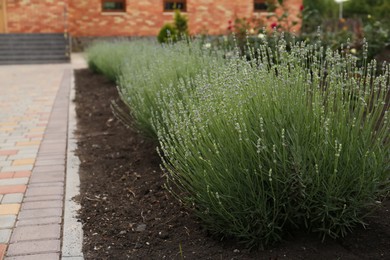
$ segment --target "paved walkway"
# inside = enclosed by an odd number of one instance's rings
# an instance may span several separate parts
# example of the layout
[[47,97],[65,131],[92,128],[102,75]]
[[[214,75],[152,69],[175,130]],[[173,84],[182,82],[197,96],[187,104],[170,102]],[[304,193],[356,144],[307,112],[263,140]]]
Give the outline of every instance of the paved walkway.
[[[69,143],[68,127],[70,96],[72,83],[73,67],[84,67],[83,63],[77,55],[72,64],[44,65],[0,66],[0,260],[28,260],[33,259],[46,260],[64,258],[61,252],[65,235],[63,231],[64,219],[64,210],[66,178],[67,168],[67,156]],[[75,257],[70,256],[66,259],[80,259],[80,256]]]

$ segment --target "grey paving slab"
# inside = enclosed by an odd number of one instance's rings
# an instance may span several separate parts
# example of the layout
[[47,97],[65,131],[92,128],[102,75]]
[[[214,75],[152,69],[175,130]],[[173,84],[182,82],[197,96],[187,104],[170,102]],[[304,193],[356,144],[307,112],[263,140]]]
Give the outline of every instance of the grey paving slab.
[[[34,168],[34,172],[48,172],[59,171],[64,172],[65,170],[65,169],[64,165],[51,165],[47,166],[37,166]],[[66,151],[62,151],[63,154]]]
[[63,195],[48,195],[44,196],[38,196],[28,197],[24,198],[24,200],[23,202],[41,201],[54,200],[63,200]]
[[36,218],[51,217],[62,217],[62,209],[58,208],[53,208],[51,209],[39,209],[23,210],[19,213],[18,218],[20,220]]
[[30,178],[12,178],[8,179],[0,179],[0,186],[15,185],[24,185],[22,184],[26,185],[28,183],[29,179]]
[[35,183],[42,183],[59,182],[64,181],[65,175],[64,173],[60,171],[55,171],[57,172],[50,172],[43,174],[34,173],[30,179],[30,184]]
[[23,171],[30,171],[34,168],[33,167],[32,165],[24,165],[20,166],[8,166],[2,167],[2,171],[6,172]]
[[64,182],[52,182],[50,183],[31,183],[30,182],[29,187],[34,188],[38,188],[42,187],[40,188],[47,187],[62,187],[63,189],[64,185]]
[[0,218],[0,229],[10,229],[14,227],[16,220],[16,215],[1,215]]
[[60,254],[58,253],[52,253],[48,254],[39,254],[27,255],[11,257],[6,257],[5,260],[56,260],[60,259]]
[[44,187],[46,188],[38,187],[32,187],[27,189],[26,193],[26,197],[33,196],[52,195],[60,195],[64,193],[63,188],[64,187],[53,186],[55,187]]
[[8,194],[4,195],[3,199],[1,203],[4,204],[13,204],[18,203],[18,204],[22,202],[24,195],[23,193],[10,193],[12,194]]
[[7,166],[11,166],[12,162],[13,161],[0,161],[0,166],[3,167]]
[[29,254],[49,253],[53,252],[54,253],[59,253],[60,251],[60,247],[61,245],[60,240],[38,240],[36,241],[30,241],[15,243],[10,244],[8,248],[7,255],[5,256],[19,256]]
[[30,202],[26,202],[22,204],[22,209],[36,209],[55,208],[62,208],[63,206],[63,201],[61,200],[52,200],[48,201],[42,201]]
[[7,244],[9,241],[11,235],[12,229],[0,229],[0,244]]
[[11,243],[14,243],[20,241],[43,240],[42,239],[60,239],[61,227],[59,224],[49,224],[51,225],[47,225],[25,226],[17,226],[14,230],[12,234],[11,241]]
[[65,163],[64,159],[51,159],[49,160],[40,160],[35,163],[36,166],[46,166],[61,165],[65,165]]
[[40,225],[57,224],[61,224],[62,222],[62,218],[60,217],[39,217],[41,218],[25,219],[19,220],[16,222],[16,226],[23,226]]

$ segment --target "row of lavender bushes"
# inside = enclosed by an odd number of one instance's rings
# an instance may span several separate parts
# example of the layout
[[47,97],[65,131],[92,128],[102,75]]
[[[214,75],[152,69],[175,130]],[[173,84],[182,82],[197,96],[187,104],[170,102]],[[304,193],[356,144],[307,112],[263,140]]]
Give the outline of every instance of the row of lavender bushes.
[[347,52],[342,53],[322,48],[320,44],[308,45],[302,42],[287,42],[281,37],[275,37],[270,45],[265,38],[256,48],[248,47],[248,57],[243,58],[237,48],[226,54],[222,50],[191,41],[160,45],[143,41],[95,44],[88,51],[90,67],[111,77],[113,71],[122,100],[130,109],[130,114],[121,114],[122,118],[133,118],[141,131],[157,140],[163,166],[167,174],[167,188],[196,214],[210,232],[221,237],[232,237],[251,246],[265,246],[281,240],[296,229],[303,229],[334,238],[345,235],[359,224],[364,224],[364,217],[384,199],[389,190],[389,97],[390,66],[385,64],[378,73],[376,61],[368,63],[366,59],[358,66],[356,57]]

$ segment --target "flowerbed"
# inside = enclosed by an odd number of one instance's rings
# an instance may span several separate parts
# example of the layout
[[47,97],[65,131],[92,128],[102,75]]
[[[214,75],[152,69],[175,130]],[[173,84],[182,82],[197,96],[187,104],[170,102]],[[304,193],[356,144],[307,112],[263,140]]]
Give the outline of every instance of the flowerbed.
[[142,131],[158,140],[160,155],[167,173],[167,187],[199,217],[210,232],[220,237],[232,237],[251,246],[268,245],[281,240],[287,233],[297,229],[304,229],[335,238],[343,236],[358,224],[363,224],[364,216],[380,203],[389,190],[389,128],[388,113],[390,68],[387,64],[379,74],[375,62],[358,66],[354,56],[300,43],[288,45],[283,39],[277,38],[275,48],[269,48],[266,42],[251,52],[249,61],[234,54],[228,58],[219,50],[205,49],[195,42],[159,46],[146,42],[116,43],[112,45],[96,45],[89,50],[90,66],[118,81],[121,97],[131,110],[131,115],[117,109],[118,115],[123,119],[133,117]]

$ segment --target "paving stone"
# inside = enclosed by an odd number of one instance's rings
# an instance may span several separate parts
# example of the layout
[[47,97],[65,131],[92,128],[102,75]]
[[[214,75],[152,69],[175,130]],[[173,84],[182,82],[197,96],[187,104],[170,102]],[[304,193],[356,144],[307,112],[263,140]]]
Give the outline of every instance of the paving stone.
[[0,244],[0,259],[3,259],[4,258],[7,247],[7,244]]
[[1,179],[0,182],[0,186],[4,186],[8,185],[6,186],[15,185],[24,185],[22,184],[26,185],[27,184],[29,179],[27,178],[12,178],[8,179]]
[[20,204],[23,200],[24,194],[22,193],[13,193],[11,194],[5,194],[3,200],[2,199],[2,204]]
[[8,159],[11,160],[18,160],[22,159],[35,158],[38,153],[38,148],[34,148],[30,147],[27,149],[28,148],[23,148],[23,150],[20,150],[18,154],[9,156]]
[[3,160],[5,161],[0,161],[0,166],[3,167],[8,167],[12,165],[12,161],[10,160]]
[[17,215],[19,211],[20,207],[20,204],[3,204],[1,205],[0,206],[0,215]]
[[3,244],[7,244],[9,241],[11,236],[12,230],[13,229],[0,229],[0,243]]
[[[12,172],[0,172],[0,179],[5,179],[12,178],[14,175],[14,173]],[[1,166],[0,168],[1,170]]]
[[35,164],[35,166],[48,166],[61,165],[65,165],[65,160],[63,159],[53,159],[51,160],[38,160]]
[[30,187],[27,191],[25,196],[27,197],[32,196],[52,195],[60,195],[64,193],[64,191],[63,187],[59,186],[56,186],[52,187]]
[[19,226],[15,228],[12,234],[11,241],[11,243],[13,243],[21,241],[40,240],[45,239],[58,239],[60,238],[61,230],[61,226],[58,224],[53,224],[49,225],[29,226]]
[[18,172],[15,172],[14,176],[12,177],[16,178],[29,177],[31,176],[31,171],[22,171]]
[[63,200],[63,194],[61,195],[53,195],[39,196],[25,197],[23,201],[24,202],[41,201],[58,200]]
[[64,154],[60,155],[51,155],[49,154],[43,155],[44,154],[40,155],[37,161],[38,163],[38,161],[42,161],[59,160],[64,160],[65,162],[65,156]]
[[19,150],[0,150],[0,155],[13,155],[17,154]]
[[[45,138],[42,143],[43,144],[52,144],[67,145],[67,140],[64,138],[49,138],[51,139],[47,138],[47,139]],[[63,136],[66,137],[66,135]]]
[[33,169],[33,165],[22,165],[20,166],[8,166],[2,167],[2,171],[10,172],[11,171],[15,172],[18,171],[31,171]]
[[33,158],[26,158],[24,159],[18,159],[13,161],[12,165],[16,165],[14,166],[21,165],[33,165],[35,163],[35,159]]
[[24,193],[26,189],[26,185],[13,185],[11,186],[0,186],[0,194],[19,193]]
[[36,218],[49,217],[55,217],[62,216],[62,209],[60,208],[53,208],[49,209],[39,209],[23,210],[19,213],[18,218],[20,220]]
[[[16,147],[14,143],[3,143],[1,144],[0,145],[0,150],[8,150],[15,149],[19,149],[19,147]],[[1,129],[0,127],[0,131],[2,131]]]
[[16,220],[16,215],[0,215],[0,229],[13,228],[15,224]]
[[63,182],[65,177],[65,173],[64,172],[60,172],[56,171],[58,172],[51,172],[45,173],[39,174],[41,173],[35,173],[31,176],[30,180],[30,184],[35,183],[40,183],[59,182]]
[[65,166],[63,165],[55,165],[51,166],[36,166],[34,169],[34,173],[37,172],[46,172],[61,171],[65,171]]
[[35,209],[54,208],[62,208],[63,204],[63,201],[61,200],[52,200],[48,201],[42,201],[30,202],[26,202],[22,204],[22,209]]
[[22,242],[11,244],[9,245],[7,253],[7,256],[15,256],[29,254],[47,253],[51,252],[56,253],[60,252],[60,240],[42,240],[38,241],[30,241]]
[[40,217],[42,218],[24,219],[20,220],[16,222],[16,226],[25,226],[40,225],[57,224],[61,224],[62,222],[62,218],[60,217]]
[[46,187],[64,187],[64,182],[62,181],[58,181],[60,182],[43,183],[31,183],[29,184],[29,188]]
[[38,146],[40,145],[40,141],[38,140],[34,141],[20,142],[18,142],[16,144],[17,147],[24,146]]
[[51,253],[49,254],[39,254],[18,256],[12,257],[8,257],[4,259],[6,260],[59,260],[60,258],[60,254],[58,253]]

